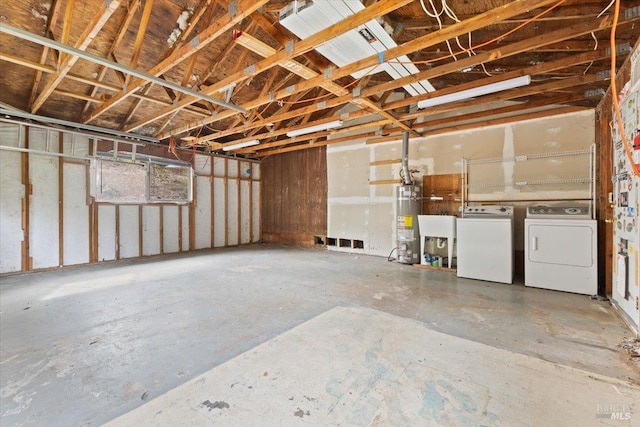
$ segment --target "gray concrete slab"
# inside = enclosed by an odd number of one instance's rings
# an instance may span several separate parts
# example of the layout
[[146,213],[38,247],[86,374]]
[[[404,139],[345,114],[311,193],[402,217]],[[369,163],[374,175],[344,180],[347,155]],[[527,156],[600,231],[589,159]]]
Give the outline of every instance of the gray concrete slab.
[[370,309],[337,307],[278,336],[136,409],[108,423],[105,427],[166,426],[186,425],[193,426],[223,425],[228,426],[413,426],[556,426],[631,425],[640,397],[640,388],[629,383],[433,331],[418,322]]
[[451,273],[431,271],[387,262],[384,258],[264,245],[199,252],[191,256],[160,257],[59,271],[1,277],[0,287],[0,425],[96,425],[111,420],[334,307],[366,307],[416,321],[434,331],[624,381],[640,382],[639,369],[617,345],[630,332],[607,302],[594,301],[584,296],[457,278]]

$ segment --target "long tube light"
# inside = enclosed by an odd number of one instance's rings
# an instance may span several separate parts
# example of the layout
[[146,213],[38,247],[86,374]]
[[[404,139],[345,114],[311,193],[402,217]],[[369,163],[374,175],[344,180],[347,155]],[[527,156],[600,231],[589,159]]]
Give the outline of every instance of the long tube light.
[[225,151],[230,151],[242,148],[258,145],[260,141],[256,139],[254,140],[250,140],[241,142],[234,144],[223,145],[222,150]]
[[113,62],[87,52],[29,32],[0,22],[0,32],[6,33],[28,41],[30,41],[89,61],[139,78],[174,90],[212,103],[221,106],[243,113],[247,112],[244,108],[225,102],[221,100],[168,81],[124,65]]
[[529,85],[531,82],[531,77],[528,75],[518,77],[478,87],[431,98],[419,101],[418,104],[418,108],[425,108],[463,100],[519,87]]
[[289,131],[285,134],[289,137],[293,137],[308,134],[313,132],[326,130],[342,126],[343,123],[342,120],[335,120],[333,121],[312,126],[304,128]]

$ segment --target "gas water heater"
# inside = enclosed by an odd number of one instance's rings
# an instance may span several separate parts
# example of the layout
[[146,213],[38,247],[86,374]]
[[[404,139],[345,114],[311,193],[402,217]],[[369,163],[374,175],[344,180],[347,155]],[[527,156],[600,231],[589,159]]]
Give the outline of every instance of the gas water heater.
[[396,238],[397,258],[398,262],[408,264],[420,263],[420,241],[418,223],[418,216],[421,212],[422,194],[420,185],[415,185],[408,166],[408,132],[403,133],[402,158],[402,177],[403,183],[397,188],[396,211]]

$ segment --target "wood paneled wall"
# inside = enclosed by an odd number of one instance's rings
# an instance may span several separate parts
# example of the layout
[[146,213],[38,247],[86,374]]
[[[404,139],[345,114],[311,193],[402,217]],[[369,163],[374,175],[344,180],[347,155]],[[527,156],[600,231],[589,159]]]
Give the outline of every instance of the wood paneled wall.
[[264,241],[304,246],[314,246],[314,236],[325,236],[327,232],[327,172],[326,147],[316,148],[277,155],[264,160],[262,164],[262,235]]

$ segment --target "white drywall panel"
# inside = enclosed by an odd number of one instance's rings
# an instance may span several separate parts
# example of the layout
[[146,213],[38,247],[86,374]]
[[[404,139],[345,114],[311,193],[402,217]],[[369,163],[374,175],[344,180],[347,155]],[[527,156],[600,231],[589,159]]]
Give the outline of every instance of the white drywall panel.
[[[59,177],[58,172],[59,158],[34,154],[29,155],[29,166],[30,182],[32,186],[32,192],[30,204],[30,218],[29,237],[30,255],[33,260],[33,268],[35,269],[59,266],[59,206],[58,183]],[[30,137],[30,146],[46,146],[46,132],[33,132]],[[57,141],[50,141],[50,145],[56,144],[55,151],[58,145]]]
[[98,261],[107,261],[116,259],[116,206],[110,205],[98,205]]
[[395,217],[395,201],[387,201],[389,202],[372,203],[369,207],[369,216],[368,237],[365,241],[365,251],[372,255],[387,256],[392,249],[396,246],[395,225],[394,219]]
[[182,251],[187,251],[191,250],[190,245],[189,247],[190,242],[189,238],[190,228],[189,214],[190,206],[181,206],[180,209],[182,209],[182,234],[181,238],[182,246]]
[[232,159],[228,159],[227,162],[228,166],[227,167],[227,176],[231,178],[235,178],[239,176],[238,174],[239,172],[239,162],[236,160]]
[[225,175],[225,166],[226,158],[220,157],[212,157],[213,165],[213,172],[214,176],[219,177],[224,177]]
[[211,175],[212,165],[212,157],[207,155],[196,154],[194,158],[194,172],[198,175]]
[[[25,190],[21,182],[21,153],[5,151],[0,151],[0,273],[21,271],[21,245],[24,238],[22,227],[22,199],[24,198]],[[19,135],[20,129],[18,125],[0,123],[0,145],[19,147]]]
[[241,161],[240,164],[240,177],[244,179],[247,179],[251,177],[252,173],[251,167],[251,163],[247,161]]
[[119,211],[119,227],[120,258],[130,258],[140,256],[139,247],[139,207],[136,205],[121,205],[118,207]]
[[236,179],[227,179],[228,193],[227,220],[228,245],[239,245],[238,224],[239,200],[238,183]]
[[160,206],[143,206],[142,211],[142,225],[143,229],[142,242],[142,251],[143,256],[156,255],[160,253]]
[[241,195],[240,200],[240,213],[241,221],[240,225],[241,230],[240,241],[241,244],[246,244],[251,242],[251,238],[250,233],[251,233],[250,202],[250,181],[244,180],[240,182],[240,191]]
[[196,183],[197,191],[196,193],[197,197],[195,209],[195,249],[210,248],[211,246],[211,183],[209,177],[196,177]]
[[[328,190],[328,236],[336,238],[360,239],[365,241],[365,253],[387,256],[394,243],[395,184],[369,185],[369,181],[399,179],[400,164],[372,166],[368,162],[401,158],[401,142],[399,137],[397,141],[365,146],[363,140],[327,146]],[[594,142],[594,111],[590,111],[479,129],[421,138],[411,138],[409,146],[409,167],[419,171],[413,175],[420,184],[424,175],[461,174],[462,159],[511,158],[522,155],[586,149]],[[477,181],[497,180],[504,184],[520,179],[518,173],[529,167],[543,171],[540,180],[562,179],[567,174],[575,176],[575,168],[586,163],[570,157],[560,159],[551,159],[543,166],[529,162],[519,162],[514,166],[506,163],[496,168],[495,163],[486,169],[478,167],[473,178]],[[573,198],[588,197],[585,185],[581,192],[566,186],[552,191],[535,187],[535,198]],[[498,204],[501,199],[512,200],[517,190],[506,185],[498,190],[490,189],[483,195]],[[523,239],[516,226],[516,242]]]
[[179,251],[179,222],[178,213],[181,208],[180,206],[167,206],[162,207],[163,211],[162,215],[163,225],[162,247],[164,253],[174,253]]
[[252,242],[259,242],[261,239],[261,219],[260,215],[261,211],[260,206],[260,198],[261,184],[257,181],[253,181],[252,184],[253,189],[252,194],[253,201],[252,206],[253,211],[252,220],[253,223],[252,226],[253,237]]
[[87,199],[86,166],[82,164],[66,163],[63,166],[63,183],[64,187],[63,196],[63,260],[65,265],[89,263],[89,209],[87,205]]
[[225,245],[226,215],[225,193],[226,189],[224,178],[214,178],[214,196],[215,198],[213,206],[214,212],[214,247],[222,247]]
[[354,146],[349,150],[342,150],[332,151],[328,146],[327,153],[327,163],[332,167],[331,172],[328,176],[328,190],[330,198],[362,196],[369,197],[369,146],[365,146],[363,142],[362,145]]

